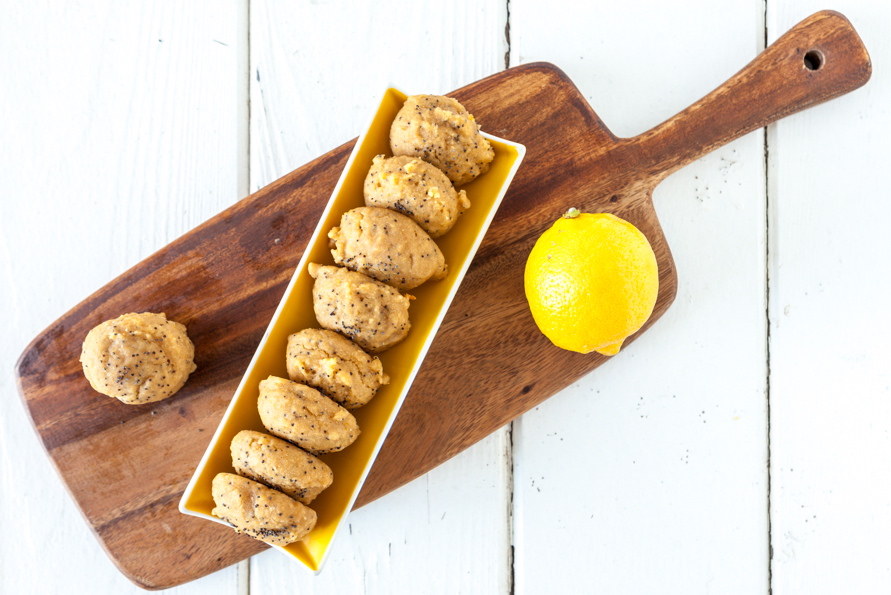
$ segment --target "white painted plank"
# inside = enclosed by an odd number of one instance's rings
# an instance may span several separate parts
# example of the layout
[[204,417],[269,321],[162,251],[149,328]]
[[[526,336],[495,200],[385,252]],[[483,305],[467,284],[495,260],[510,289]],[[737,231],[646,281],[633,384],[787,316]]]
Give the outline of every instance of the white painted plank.
[[[31,338],[83,298],[132,265],[238,199],[238,169],[247,170],[246,153],[239,158],[237,102],[246,102],[246,92],[238,93],[236,71],[239,29],[248,25],[233,5],[221,7],[215,2],[5,3],[0,24],[0,139],[0,269],[3,280],[0,309],[4,314],[4,340],[0,345],[0,459],[0,528],[0,593],[142,593],[110,563],[49,464],[20,404],[12,374],[15,360]],[[234,568],[171,591],[178,593],[236,593],[236,573]]]
[[[887,338],[891,333],[887,306],[891,285],[888,264],[891,254],[887,223],[891,218],[886,172],[891,148],[891,81],[887,69],[891,56],[887,25],[891,20],[891,6],[887,2],[838,0],[831,5],[852,20],[871,55],[875,69],[871,82],[854,93],[778,123],[770,132],[770,203],[771,497],[774,594],[887,593],[891,584],[891,488],[886,475],[891,463],[891,378]],[[767,3],[770,39],[825,5],[805,0],[773,0]]]
[[504,2],[489,0],[485,2],[460,1],[436,6],[418,2],[355,2],[346,7],[339,2],[299,3],[271,0],[255,0],[251,5],[252,92],[251,163],[252,189],[257,189],[360,134],[372,116],[372,110],[388,85],[410,93],[444,93],[504,69],[506,46],[504,34],[506,16]]
[[[256,189],[358,135],[366,125],[379,98],[387,86],[394,85],[408,92],[443,93],[503,69],[505,52],[505,3],[456,2],[445,5],[397,2],[354,3],[347,8],[337,3],[296,3],[255,0],[251,14],[251,187]],[[507,433],[504,429],[424,477],[351,515],[351,533],[340,536],[324,572],[317,578],[274,551],[252,558],[251,584],[253,593],[296,591],[311,593],[506,593],[509,588],[509,466]]]
[[[514,431],[515,476],[516,592],[669,593],[767,593],[768,585],[767,456],[764,137],[760,130],[721,149],[668,178],[655,192],[655,204],[677,264],[680,291],[673,307],[647,334],[606,365],[520,419]],[[763,49],[762,2],[713,3],[706,0],[677,4],[644,1],[604,4],[511,0],[511,64],[547,59],[565,70],[613,132],[624,137],[637,134],[673,115],[723,82]]]

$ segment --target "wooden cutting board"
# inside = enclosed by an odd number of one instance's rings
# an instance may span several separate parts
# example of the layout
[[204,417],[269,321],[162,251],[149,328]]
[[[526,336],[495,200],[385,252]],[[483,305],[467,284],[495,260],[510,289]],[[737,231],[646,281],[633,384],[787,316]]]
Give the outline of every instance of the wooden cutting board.
[[[179,514],[177,504],[267,326],[355,142],[350,141],[234,205],[118,277],[55,322],[27,347],[16,366],[21,395],[52,462],[106,551],[121,571],[137,584],[150,590],[175,586],[237,562],[266,547],[217,524]],[[538,332],[526,307],[522,281],[524,263],[535,240],[568,206],[591,212],[610,212],[631,221],[651,239],[660,268],[660,292],[653,316],[641,332],[657,321],[675,299],[678,275],[651,201],[653,188],[667,175],[725,143],[784,116],[858,88],[871,77],[870,57],[849,22],[836,12],[821,12],[800,23],[721,87],[670,120],[637,137],[621,140],[610,133],[565,74],[550,64],[538,63],[512,68],[453,92],[489,133],[526,144],[527,155],[453,303],[356,503],[360,507],[434,468],[608,360],[596,354],[582,355],[556,349]],[[94,325],[129,311],[156,311],[185,324],[196,346],[197,370],[176,397],[157,404],[127,406],[92,391],[78,361],[82,339]]]

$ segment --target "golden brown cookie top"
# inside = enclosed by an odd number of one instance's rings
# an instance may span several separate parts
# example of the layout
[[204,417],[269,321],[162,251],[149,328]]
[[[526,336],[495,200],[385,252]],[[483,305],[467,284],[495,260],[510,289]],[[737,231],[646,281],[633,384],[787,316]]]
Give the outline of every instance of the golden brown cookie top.
[[487,171],[494,156],[494,151],[489,142],[480,134],[479,127],[474,118],[459,102],[452,98],[433,95],[415,95],[408,97],[391,126],[390,144],[393,154],[419,157],[441,169],[456,186],[466,184]]
[[290,379],[316,388],[348,409],[353,409],[368,403],[374,396],[380,386],[389,383],[389,377],[383,370],[382,362],[376,357],[369,355],[357,345],[338,333],[325,329],[305,329],[289,336],[287,346],[287,368]]
[[303,504],[310,504],[315,497],[333,483],[333,473],[329,466],[319,459],[285,440],[260,432],[249,430],[242,430],[233,439],[230,445],[233,466],[238,474],[249,478],[279,490]]
[[408,216],[433,238],[440,237],[453,227],[461,214],[469,208],[471,204],[464,190],[456,191],[448,177],[436,167],[418,157],[406,156],[387,157],[379,155],[374,158],[364,182],[363,191],[366,205],[370,207],[381,207],[393,210]]
[[212,484],[212,494],[215,505],[212,514],[232,525],[238,533],[243,533],[270,544],[282,546],[301,540],[312,530],[317,520],[316,512],[286,495],[252,480],[231,473],[219,473],[214,478]]
[[408,310],[412,296],[402,294],[397,290],[366,275],[340,267],[309,263],[308,268],[309,274],[316,279],[313,288],[313,305],[317,320],[322,327],[344,334],[369,353],[378,353],[391,347],[405,338],[411,327]]
[[196,368],[194,361],[194,345],[188,337],[184,325],[167,319],[164,313],[145,313],[127,313],[115,319],[103,322],[89,332],[83,344],[80,360],[85,374],[94,389],[101,393],[118,399],[127,404],[140,404],[153,402],[168,398],[177,392]]
[[358,423],[352,414],[332,400],[311,387],[279,377],[271,376],[259,383],[258,409],[262,423],[270,433],[289,441],[309,452],[316,455],[340,451],[352,444],[360,434]]
[[447,268],[443,254],[429,235],[407,216],[385,208],[359,207],[343,213],[339,226],[330,229],[328,236],[331,240],[331,252],[336,264],[364,274],[401,290],[412,289],[431,279],[437,280],[445,277]]

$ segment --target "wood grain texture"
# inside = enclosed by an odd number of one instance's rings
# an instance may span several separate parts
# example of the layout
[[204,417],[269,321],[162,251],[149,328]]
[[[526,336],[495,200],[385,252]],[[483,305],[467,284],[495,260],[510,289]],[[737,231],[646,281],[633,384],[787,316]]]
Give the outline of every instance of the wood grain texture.
[[[310,163],[227,210],[110,283],[51,326],[24,352],[18,369],[23,394],[39,434],[76,500],[122,569],[136,576],[151,559],[157,585],[179,583],[235,561],[259,547],[206,522],[206,530],[179,521],[160,529],[176,508],[171,494],[182,489],[229,397],[261,334],[323,206],[317,197],[329,195],[350,148],[347,144]],[[848,69],[822,71],[835,85],[814,85],[791,79],[789,93],[762,94],[745,82],[760,79],[745,71],[732,87],[742,105],[759,105],[738,115],[709,112],[710,101],[727,102],[728,90],[723,86],[691,112],[636,139],[616,139],[606,128],[561,71],[543,64],[521,65],[455,92],[489,132],[525,143],[528,155],[467,276],[357,503],[365,504],[446,460],[605,361],[601,356],[566,355],[541,338],[525,308],[519,272],[535,239],[566,206],[613,212],[633,222],[651,239],[660,265],[660,295],[650,326],[664,313],[676,295],[676,271],[652,205],[651,193],[663,169],[673,170],[759,124],[864,84],[869,75],[853,38],[835,35],[847,30],[846,20],[829,13],[816,16],[776,43],[752,68],[778,69],[801,64],[796,45],[826,38],[825,50],[839,57],[831,62],[845,64],[860,77],[852,78]],[[79,346],[66,336],[82,336],[95,324],[128,309],[156,310],[187,324],[198,349],[198,371],[177,398],[154,407],[123,408],[85,387],[76,360]],[[102,448],[122,445],[129,434],[163,450],[173,431],[181,439],[175,465],[165,462],[163,484],[133,474],[116,477],[117,497],[99,502],[93,496],[99,476],[80,457],[98,457]],[[130,530],[146,544],[138,560],[121,549],[121,534]],[[661,149],[662,144],[679,148],[681,160]],[[542,368],[554,371],[548,378],[539,375]],[[829,42],[839,39],[849,44],[838,47]],[[696,111],[713,117],[698,121]],[[672,134],[681,131],[685,144]]]

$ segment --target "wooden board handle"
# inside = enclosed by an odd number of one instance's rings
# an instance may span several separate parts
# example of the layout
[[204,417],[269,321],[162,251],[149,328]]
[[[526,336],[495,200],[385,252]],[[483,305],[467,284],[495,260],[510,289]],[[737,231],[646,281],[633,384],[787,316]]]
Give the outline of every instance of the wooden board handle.
[[859,36],[847,18],[835,11],[821,11],[802,21],[781,37],[725,83],[679,114],[634,139],[626,139],[630,143],[639,142],[640,157],[652,176],[658,180],[726,143],[784,117],[854,90],[865,84],[871,76],[871,60]]

